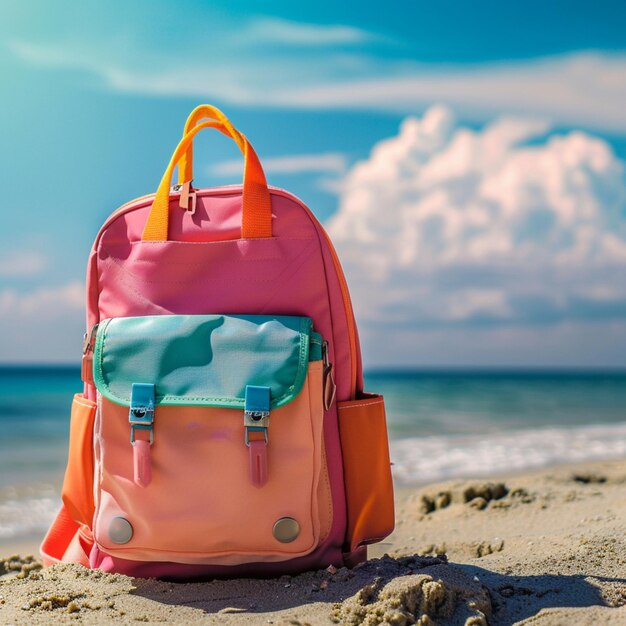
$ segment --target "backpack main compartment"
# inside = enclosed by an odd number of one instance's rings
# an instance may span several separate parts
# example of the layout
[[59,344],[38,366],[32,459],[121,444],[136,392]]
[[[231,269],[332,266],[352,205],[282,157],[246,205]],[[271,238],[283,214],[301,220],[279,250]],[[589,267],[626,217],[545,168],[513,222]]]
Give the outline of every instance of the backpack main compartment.
[[[179,383],[181,406],[154,405],[154,445],[150,455],[154,480],[145,487],[118,491],[132,479],[133,459],[121,443],[129,428],[129,404],[107,397],[102,385],[102,363],[86,352],[84,392],[75,397],[72,409],[69,459],[63,491],[64,508],[41,548],[46,562],[79,561],[110,572],[181,579],[216,576],[285,574],[321,567],[351,565],[366,558],[366,545],[382,539],[393,530],[393,499],[383,398],[364,392],[358,336],[346,282],[336,254],[321,224],[303,203],[284,190],[270,188],[272,237],[242,238],[243,186],[193,190],[194,211],[182,209],[180,189],[169,193],[168,240],[158,241],[142,238],[155,198],[149,195],[122,206],[103,224],[90,254],[87,275],[87,345],[92,350],[103,322],[113,319],[113,329],[132,328],[137,338],[116,351],[110,338],[103,358],[111,363],[130,359],[127,371],[138,373],[133,381],[129,375],[111,379],[130,393],[133,383],[163,386],[167,376]],[[222,320],[219,332],[241,336],[240,318],[260,316],[270,320],[310,319],[311,331],[325,341],[325,360],[307,361],[306,406],[315,405],[319,418],[303,421],[301,408],[291,422],[270,412],[267,478],[262,485],[245,485],[239,494],[229,481],[238,467],[216,452],[220,434],[226,443],[244,434],[243,407],[200,407],[186,381],[206,359],[224,358],[201,349],[168,370],[142,367],[152,353],[132,361],[141,351],[139,345],[161,345],[165,318],[185,318],[192,327],[203,315]],[[286,519],[276,495],[285,490],[315,490],[315,512],[302,521],[298,537],[272,552],[271,519]],[[172,518],[166,520],[168,508],[161,503],[153,520],[159,484],[176,485],[206,470],[208,474],[199,478],[205,503],[185,519],[184,495],[172,504]],[[221,529],[257,512],[261,526],[242,523],[233,536],[224,536],[218,552],[185,556],[185,541],[203,531],[219,535],[219,525],[209,511],[232,509],[221,521]],[[109,497],[108,519],[123,517],[124,499],[136,513],[134,538],[122,544],[108,543],[103,532],[102,502]],[[255,366],[263,342],[284,341],[275,329],[241,349],[240,362],[252,362],[238,386],[241,397],[246,385],[258,387],[264,365]],[[290,425],[295,440],[307,429],[320,432],[293,445],[302,452],[298,463],[281,465],[271,447],[278,438],[285,447],[281,458],[289,457],[288,433],[277,435],[280,420]],[[190,442],[201,436],[204,420],[215,420],[205,435],[210,444],[196,450],[207,459],[191,458]],[[169,338],[169,355],[181,354],[181,343],[194,334],[188,330]],[[282,475],[308,465],[311,469],[299,484]],[[230,484],[228,503],[219,499],[220,487],[205,487],[212,481]],[[222,375],[237,378],[237,366],[207,373],[216,380]],[[306,401],[296,394],[284,410],[285,415]],[[154,319],[151,335],[132,318]],[[213,347],[215,333],[188,345]],[[137,538],[161,545],[161,551],[133,544]],[[119,447],[119,454],[103,453],[107,446]],[[234,542],[236,536],[250,548],[247,552]],[[232,344],[222,342],[220,350],[232,350]],[[160,352],[155,363],[167,361]],[[284,375],[276,364],[276,378]],[[187,475],[185,465],[195,468]]]

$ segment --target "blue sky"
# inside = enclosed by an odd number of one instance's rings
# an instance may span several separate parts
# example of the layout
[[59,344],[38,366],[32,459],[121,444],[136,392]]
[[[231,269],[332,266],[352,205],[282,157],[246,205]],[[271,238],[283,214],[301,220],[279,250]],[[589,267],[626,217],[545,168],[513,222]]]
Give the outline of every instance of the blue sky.
[[[0,78],[4,87],[0,139],[4,148],[0,173],[5,194],[0,216],[0,361],[70,361],[82,335],[81,287],[88,250],[103,219],[122,202],[155,189],[189,111],[201,101],[222,107],[250,138],[266,165],[270,182],[300,195],[335,234],[352,283],[368,361],[378,364],[459,365],[626,365],[626,301],[621,244],[626,240],[623,162],[626,158],[626,10],[619,2],[394,3],[382,12],[379,3],[207,2],[4,2],[0,24]],[[203,139],[196,153],[196,183],[208,186],[238,181],[237,152],[224,138]],[[377,233],[372,207],[386,199],[394,203],[387,210],[409,239],[380,238],[374,247],[345,235],[352,219]],[[433,206],[435,192],[464,219],[446,222],[447,233],[460,228],[466,235],[433,236],[437,254],[415,239],[443,218]],[[498,208],[479,242],[469,239],[470,221],[488,206]],[[474,164],[445,179],[425,176],[440,167],[451,173],[470,150]],[[375,248],[385,270],[375,276],[359,259]],[[390,295],[377,309],[368,300],[371,281]],[[397,318],[392,341],[379,323],[390,309]],[[496,144],[498,161],[480,160],[484,151]],[[508,251],[493,245],[509,236],[518,246]],[[386,189],[408,188],[407,195],[386,196]],[[528,194],[539,187],[543,200],[528,202]],[[494,264],[503,271],[484,286]],[[563,184],[583,176],[585,183]],[[510,193],[519,196],[510,210]],[[512,289],[521,280],[528,289]],[[438,302],[433,311],[424,302]]]

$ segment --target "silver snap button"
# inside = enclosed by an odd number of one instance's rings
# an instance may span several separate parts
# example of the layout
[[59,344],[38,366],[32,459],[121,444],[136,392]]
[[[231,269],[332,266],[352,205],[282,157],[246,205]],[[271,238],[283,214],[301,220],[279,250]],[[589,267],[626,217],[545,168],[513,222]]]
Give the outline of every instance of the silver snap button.
[[283,517],[276,521],[273,527],[273,535],[278,542],[285,543],[289,543],[295,540],[298,536],[300,532],[300,525],[296,520],[290,517]]
[[126,544],[132,539],[133,533],[133,528],[129,521],[123,517],[114,517],[110,523],[108,533],[111,541],[117,544]]

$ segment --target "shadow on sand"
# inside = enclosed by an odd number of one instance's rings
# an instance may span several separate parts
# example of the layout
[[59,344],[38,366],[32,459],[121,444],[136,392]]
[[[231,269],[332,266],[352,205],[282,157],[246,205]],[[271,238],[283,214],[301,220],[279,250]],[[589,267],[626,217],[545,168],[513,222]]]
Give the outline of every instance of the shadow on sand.
[[283,617],[295,623],[306,619],[310,612],[306,606],[316,603],[329,603],[326,619],[345,624],[357,624],[366,618],[392,610],[417,618],[426,614],[438,624],[462,624],[473,615],[476,624],[509,625],[534,615],[543,608],[608,606],[594,580],[626,584],[626,579],[611,579],[573,575],[514,576],[498,573],[474,566],[450,563],[445,558],[416,556],[373,559],[350,570],[346,568],[325,570],[271,579],[241,579],[181,584],[137,579],[134,594],[165,604],[185,605],[210,614],[228,614],[231,619],[239,615],[243,623],[253,615],[291,609]]

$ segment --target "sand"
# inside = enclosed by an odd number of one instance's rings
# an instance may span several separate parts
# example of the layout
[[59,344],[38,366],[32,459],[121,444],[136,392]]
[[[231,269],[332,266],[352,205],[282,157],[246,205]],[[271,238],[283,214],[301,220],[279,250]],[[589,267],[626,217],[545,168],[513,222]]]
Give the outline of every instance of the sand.
[[557,468],[490,481],[466,480],[399,491],[397,500],[398,526],[388,541],[371,549],[371,560],[352,570],[334,568],[268,580],[232,580],[185,584],[135,579],[88,570],[76,565],[62,565],[42,570],[36,559],[17,557],[0,561],[0,624],[115,624],[119,623],[182,624],[274,624],[278,625],[373,624],[528,625],[626,625],[626,461]]

